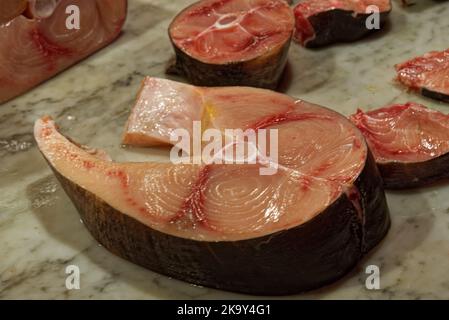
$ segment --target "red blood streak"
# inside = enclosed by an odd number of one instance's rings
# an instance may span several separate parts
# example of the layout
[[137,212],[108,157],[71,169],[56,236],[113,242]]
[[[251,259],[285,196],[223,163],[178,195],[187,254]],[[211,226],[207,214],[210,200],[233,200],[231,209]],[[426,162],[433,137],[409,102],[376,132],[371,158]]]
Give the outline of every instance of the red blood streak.
[[361,140],[359,139],[354,139],[354,140],[353,144],[356,149],[360,149],[362,146]]
[[41,54],[48,60],[49,64],[48,68],[51,70],[55,68],[55,64],[57,59],[62,56],[67,56],[72,54],[72,51],[70,49],[62,47],[55,43],[50,40],[36,28],[30,32],[30,36],[32,41]]
[[191,11],[189,14],[190,17],[198,16],[202,16],[207,15],[211,13],[217,9],[230,2],[232,0],[222,0],[211,4],[208,6],[201,6],[196,9]]
[[203,226],[213,230],[213,227],[209,224],[207,220],[204,206],[205,200],[204,193],[206,186],[207,181],[209,178],[211,170],[211,166],[205,166],[200,172],[197,180],[193,186],[190,194],[185,200],[180,210],[175,217],[171,219],[171,223],[177,221],[184,217],[190,213],[196,220],[199,223]]
[[91,169],[95,167],[95,163],[92,161],[88,160],[84,160],[83,162],[83,166],[87,169]]
[[331,120],[331,118],[327,116],[320,115],[311,113],[297,114],[291,114],[287,112],[287,113],[280,114],[266,117],[252,125],[250,127],[256,130],[263,129],[275,125],[288,122],[298,121],[312,119],[318,119]]
[[124,171],[120,170],[112,170],[107,172],[107,176],[110,177],[115,177],[119,179],[121,186],[124,190],[128,189],[129,185],[129,181],[128,176]]
[[296,26],[295,39],[301,43],[302,44],[303,44],[308,40],[314,37],[315,35],[315,31],[312,25],[308,19],[303,15],[302,8],[301,6],[297,6],[294,11],[296,22]]
[[52,134],[53,130],[51,128],[47,127],[46,127],[42,129],[41,134],[41,138],[45,138],[50,136]]
[[312,182],[310,177],[305,177],[307,176],[303,177],[302,177],[300,181],[301,189],[302,191],[306,191],[309,190]]
[[313,176],[322,174],[323,172],[329,169],[332,165],[332,163],[326,162],[316,168],[311,174]]
[[142,215],[148,216],[149,212],[145,207],[141,206],[140,207],[138,203],[131,195],[130,197],[129,186],[129,177],[127,173],[125,171],[121,170],[111,170],[106,173],[107,177],[118,178],[120,182],[120,183],[125,199],[126,202],[133,207],[136,207]]
[[131,197],[127,197],[129,198],[126,198],[127,203],[134,207],[136,207],[138,205],[136,201]]

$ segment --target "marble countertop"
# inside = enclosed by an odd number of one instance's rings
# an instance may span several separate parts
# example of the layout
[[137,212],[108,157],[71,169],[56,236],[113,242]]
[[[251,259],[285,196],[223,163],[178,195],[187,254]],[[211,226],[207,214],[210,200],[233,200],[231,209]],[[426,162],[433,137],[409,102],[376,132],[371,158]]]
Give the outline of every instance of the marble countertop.
[[[187,298],[226,299],[250,297],[194,286],[153,273],[114,256],[94,241],[82,224],[76,211],[37,150],[32,134],[33,123],[38,117],[48,114],[54,117],[66,133],[82,143],[106,149],[116,160],[144,159],[165,160],[168,152],[161,150],[125,150],[120,147],[120,136],[142,78],[146,75],[164,77],[165,65],[173,52],[167,36],[167,25],[176,13],[192,0],[130,0],[128,19],[123,34],[115,43],[26,94],[0,106],[0,244],[0,299],[30,298],[35,299],[142,299]],[[394,64],[428,51],[447,49],[449,29],[449,3],[427,0],[417,0],[415,6],[403,9],[395,2],[390,24],[386,30],[357,43],[337,45],[318,50],[307,50],[293,44],[290,53],[289,76],[284,86],[288,94],[327,106],[347,115],[358,107],[375,108],[394,102],[416,101],[449,113],[449,105],[425,99],[394,85]],[[417,190],[387,193],[392,219],[392,227],[387,237],[377,249],[362,261],[352,273],[332,286],[306,294],[287,297],[294,299],[314,298],[331,299],[390,299],[449,298],[449,185]],[[380,268],[381,290],[367,290],[365,286],[365,267],[377,264]],[[81,272],[81,290],[67,290],[65,268],[69,265],[78,265]]]

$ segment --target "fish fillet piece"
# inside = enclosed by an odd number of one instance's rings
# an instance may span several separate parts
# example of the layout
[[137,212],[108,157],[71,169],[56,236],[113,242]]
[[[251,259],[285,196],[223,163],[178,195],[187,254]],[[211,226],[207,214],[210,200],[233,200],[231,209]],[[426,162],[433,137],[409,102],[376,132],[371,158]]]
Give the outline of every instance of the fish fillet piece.
[[[192,133],[193,127],[193,121],[201,120],[203,112],[203,98],[200,90],[191,86],[169,81],[163,82],[150,78],[146,78],[141,87],[133,114],[128,121],[126,134],[123,138],[123,143],[137,146],[149,146],[166,145],[170,144],[170,135],[174,128],[183,128]],[[171,109],[168,111],[166,105],[170,105]],[[152,135],[147,134],[150,131]]]
[[433,51],[419,57],[417,57],[395,66],[397,73],[397,80],[406,87],[419,92],[423,95],[431,98],[444,101],[449,102],[449,49],[442,51]]
[[360,110],[350,118],[362,132],[366,138],[381,171],[387,188],[401,188],[416,187],[448,178],[449,168],[447,164],[449,148],[449,116],[416,103],[408,103],[404,104],[397,104],[366,112]]
[[294,11],[296,22],[295,40],[302,45],[308,47],[317,47],[327,45],[336,42],[343,42],[354,41],[374,31],[367,28],[367,19],[372,14],[372,10],[366,10],[374,5],[380,14],[380,28],[385,24],[388,15],[392,8],[390,0],[302,0],[295,6]]
[[176,55],[176,66],[171,69],[186,76],[194,85],[220,86],[231,85],[242,85],[269,88],[276,88],[286,63],[286,58],[294,28],[294,20],[292,11],[284,0],[205,0],[197,2],[185,9],[175,17],[169,28],[169,33]]
[[35,125],[35,136],[40,150],[80,213],[85,225],[98,241],[111,251],[133,262],[157,272],[189,282],[221,289],[254,294],[277,295],[295,293],[319,287],[343,276],[372,248],[385,236],[389,226],[389,215],[380,175],[361,133],[348,119],[329,109],[264,89],[236,87],[204,88],[153,78],[145,78],[127,125],[123,140],[141,147],[173,143],[170,138],[174,130],[182,128],[195,135],[192,121],[201,121],[202,129],[199,134],[215,129],[225,137],[227,129],[278,130],[278,140],[268,140],[267,144],[278,142],[279,156],[276,171],[269,175],[261,175],[261,169],[267,166],[266,159],[250,164],[201,163],[197,164],[123,163],[113,162],[102,152],[77,145],[60,133],[52,119],[48,117],[40,118]]
[[[0,24],[0,104],[25,92],[112,42],[119,34],[126,18],[127,0],[62,0],[60,1],[33,1],[32,19],[21,15],[4,24]],[[66,20],[69,16],[66,12],[66,8],[70,5],[78,6],[80,13],[80,29],[67,29]]]

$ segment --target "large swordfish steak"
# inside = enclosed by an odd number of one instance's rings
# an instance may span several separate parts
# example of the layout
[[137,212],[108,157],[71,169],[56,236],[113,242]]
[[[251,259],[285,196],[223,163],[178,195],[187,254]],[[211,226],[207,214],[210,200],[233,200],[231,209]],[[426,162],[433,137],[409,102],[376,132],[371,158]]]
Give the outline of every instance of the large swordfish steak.
[[[4,102],[21,94],[53,76],[110,43],[118,36],[125,21],[127,8],[127,0],[49,0],[9,1],[2,0],[0,11],[0,103]],[[76,11],[69,11],[76,5],[79,9],[79,28],[68,12],[76,15]],[[4,6],[4,2],[9,4]]]
[[241,87],[201,88],[169,81],[146,78],[127,125],[124,142],[143,146],[169,144],[174,128],[192,129],[192,121],[201,121],[205,135],[208,127],[223,130],[237,128],[257,131],[278,129],[278,170],[271,175],[261,175],[260,169],[267,164],[262,161],[252,164],[228,164],[118,163],[110,161],[105,153],[77,145],[62,135],[51,118],[45,117],[35,123],[35,137],[41,151],[80,213],[86,226],[97,240],[113,253],[156,272],[199,285],[252,294],[269,295],[293,294],[320,287],[339,279],[354,267],[358,261],[384,237],[389,227],[389,215],[381,179],[377,167],[361,133],[351,122],[334,111],[267,90]]

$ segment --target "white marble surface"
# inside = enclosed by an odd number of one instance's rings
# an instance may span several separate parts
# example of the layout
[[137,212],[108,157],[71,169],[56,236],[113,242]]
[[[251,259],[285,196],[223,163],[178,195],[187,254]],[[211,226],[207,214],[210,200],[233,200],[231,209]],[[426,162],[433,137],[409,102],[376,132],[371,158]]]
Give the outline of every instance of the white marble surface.
[[[32,137],[32,126],[35,119],[45,114],[54,116],[64,131],[80,142],[105,149],[117,160],[142,159],[166,159],[166,150],[125,150],[120,147],[120,134],[143,75],[164,77],[164,67],[172,52],[167,35],[168,23],[178,10],[193,1],[183,0],[130,0],[129,17],[123,34],[120,39],[109,47],[21,97],[0,106],[0,299],[32,298],[69,299],[82,298],[114,299],[213,298],[242,298],[246,296],[197,287],[155,274],[116,257],[97,244],[81,223],[76,211],[38,152]],[[374,108],[393,102],[416,101],[449,113],[449,105],[424,99],[393,84],[394,64],[430,50],[440,50],[448,47],[447,36],[449,32],[449,3],[426,0],[417,0],[415,6],[404,9],[395,4],[388,30],[357,43],[340,45],[312,51],[293,45],[290,54],[291,85],[285,87],[288,94],[328,106],[345,114],[351,114],[357,107]],[[388,192],[392,218],[392,228],[383,243],[348,276],[330,287],[307,294],[288,297],[293,299],[314,298],[361,298],[366,299],[449,298],[449,185],[405,192]],[[381,269],[381,291],[365,290],[365,265],[378,264]],[[81,290],[69,291],[65,288],[65,267],[72,263],[81,268]]]

